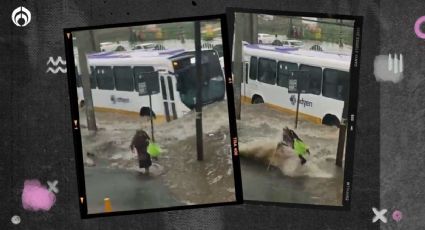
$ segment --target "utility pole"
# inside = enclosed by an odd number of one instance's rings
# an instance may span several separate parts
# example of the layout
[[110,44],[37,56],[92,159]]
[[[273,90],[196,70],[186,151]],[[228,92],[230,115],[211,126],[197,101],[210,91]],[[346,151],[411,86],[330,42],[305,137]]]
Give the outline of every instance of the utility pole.
[[179,34],[180,32],[179,37],[180,35],[181,44],[184,44],[185,42],[184,28],[181,24],[179,27],[180,31]]
[[242,18],[243,14],[239,13],[235,13],[235,33],[234,52],[233,73],[234,91],[234,95],[235,111],[236,119],[241,120],[241,84],[243,71],[242,66],[242,37],[244,32],[243,27],[244,27]]
[[249,43],[257,43],[258,41],[258,15],[256,14],[252,14],[252,13],[250,14],[251,22],[252,22],[249,26],[251,27],[250,32],[251,30],[251,42]]
[[90,79],[89,68],[87,61],[87,54],[94,51],[93,42],[92,44],[93,39],[90,31],[80,31],[72,33],[76,38],[78,51],[79,63],[79,67],[81,74],[82,85],[87,122],[87,126],[89,131],[97,132],[97,129],[93,101],[92,96]]
[[94,32],[96,31],[90,30],[90,34],[93,50],[94,51],[98,52],[102,51],[100,49],[100,42],[99,42],[97,34]]
[[348,106],[346,101],[344,101],[343,115],[339,127],[339,134],[337,150],[336,161],[336,165],[340,167],[342,167],[342,163],[344,152],[346,141],[346,137],[347,131],[346,133],[347,128],[348,120],[347,122]]
[[152,102],[151,95],[152,93],[150,89],[149,94],[149,107],[150,105],[149,109],[150,115],[149,113],[150,117],[151,130],[151,134],[152,142],[155,142],[154,133],[153,119],[152,108]]
[[195,43],[195,63],[196,67],[197,85],[196,102],[195,100],[196,105],[195,109],[196,113],[196,127],[197,149],[197,160],[202,162],[203,158],[203,141],[202,118],[202,106],[203,102],[202,95],[203,84],[202,67],[202,63],[201,30],[200,21],[194,21]]
[[290,16],[289,19],[289,26],[288,37],[287,35],[288,39],[289,39],[293,37],[293,31],[294,33],[293,26],[292,16]]
[[258,37],[258,23],[257,16],[256,14],[246,13],[240,13],[239,15],[241,19],[243,28],[242,40],[247,42],[251,44],[257,43]]
[[339,47],[342,49],[344,45],[343,43],[342,32],[342,26],[343,22],[341,18],[340,20],[340,24],[339,33]]

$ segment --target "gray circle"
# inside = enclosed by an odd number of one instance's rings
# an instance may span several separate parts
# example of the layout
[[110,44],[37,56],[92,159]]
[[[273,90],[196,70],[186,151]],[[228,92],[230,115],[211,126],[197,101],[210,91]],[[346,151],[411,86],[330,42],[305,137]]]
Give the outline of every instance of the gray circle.
[[11,222],[16,225],[20,223],[21,221],[21,220],[20,216],[16,215],[15,215],[11,218]]

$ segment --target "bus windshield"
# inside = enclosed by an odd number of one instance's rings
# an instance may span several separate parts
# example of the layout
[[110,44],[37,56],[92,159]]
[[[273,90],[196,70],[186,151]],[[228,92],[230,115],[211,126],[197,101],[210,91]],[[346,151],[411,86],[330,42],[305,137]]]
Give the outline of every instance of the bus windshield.
[[[206,50],[202,52],[202,100],[202,104],[204,105],[219,101],[224,99],[225,91],[224,76],[220,65],[218,53],[213,50]],[[177,80],[177,90],[180,94],[181,100],[188,108],[193,109],[196,103],[197,83],[196,67],[195,62],[195,51],[191,52],[187,52],[173,59],[173,65]]]

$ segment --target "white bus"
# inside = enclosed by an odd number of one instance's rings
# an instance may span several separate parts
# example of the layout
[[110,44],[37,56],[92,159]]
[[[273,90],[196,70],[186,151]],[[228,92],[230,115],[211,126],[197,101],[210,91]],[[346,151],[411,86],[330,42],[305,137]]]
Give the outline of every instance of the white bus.
[[[143,111],[149,111],[149,95],[140,96],[138,87],[140,82],[144,82],[148,77],[153,75],[158,87],[151,96],[152,100],[152,112],[162,120],[170,121],[182,116],[195,107],[197,89],[196,84],[195,55],[194,51],[186,51],[182,49],[168,50],[139,50],[120,52],[103,52],[88,55],[88,63],[90,71],[90,82],[93,101],[96,111],[121,111],[139,113]],[[203,85],[202,94],[204,105],[225,99],[225,83],[217,52],[212,50],[202,50]],[[77,66],[77,87],[78,103],[84,102],[81,75]]]
[[248,44],[243,46],[243,63],[244,67],[243,72],[244,76],[242,82],[242,100],[246,103],[265,103],[278,110],[295,114],[296,108],[297,95],[293,93],[288,93],[288,77],[291,71],[301,70],[309,72],[309,88],[312,93],[305,94],[301,94],[300,99],[299,112],[300,116],[315,123],[333,125],[338,125],[346,115],[346,108],[344,108],[344,102],[348,102],[350,77],[350,68],[351,56],[344,54],[333,54],[287,47],[283,47],[266,45],[252,45]]

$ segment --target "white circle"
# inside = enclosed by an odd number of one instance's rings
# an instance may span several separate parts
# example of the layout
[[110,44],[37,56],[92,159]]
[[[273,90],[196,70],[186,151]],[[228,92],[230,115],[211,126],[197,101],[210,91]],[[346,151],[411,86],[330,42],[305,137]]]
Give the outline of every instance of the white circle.
[[16,215],[15,215],[11,218],[11,222],[16,225],[20,223],[21,221],[21,220],[20,216]]

